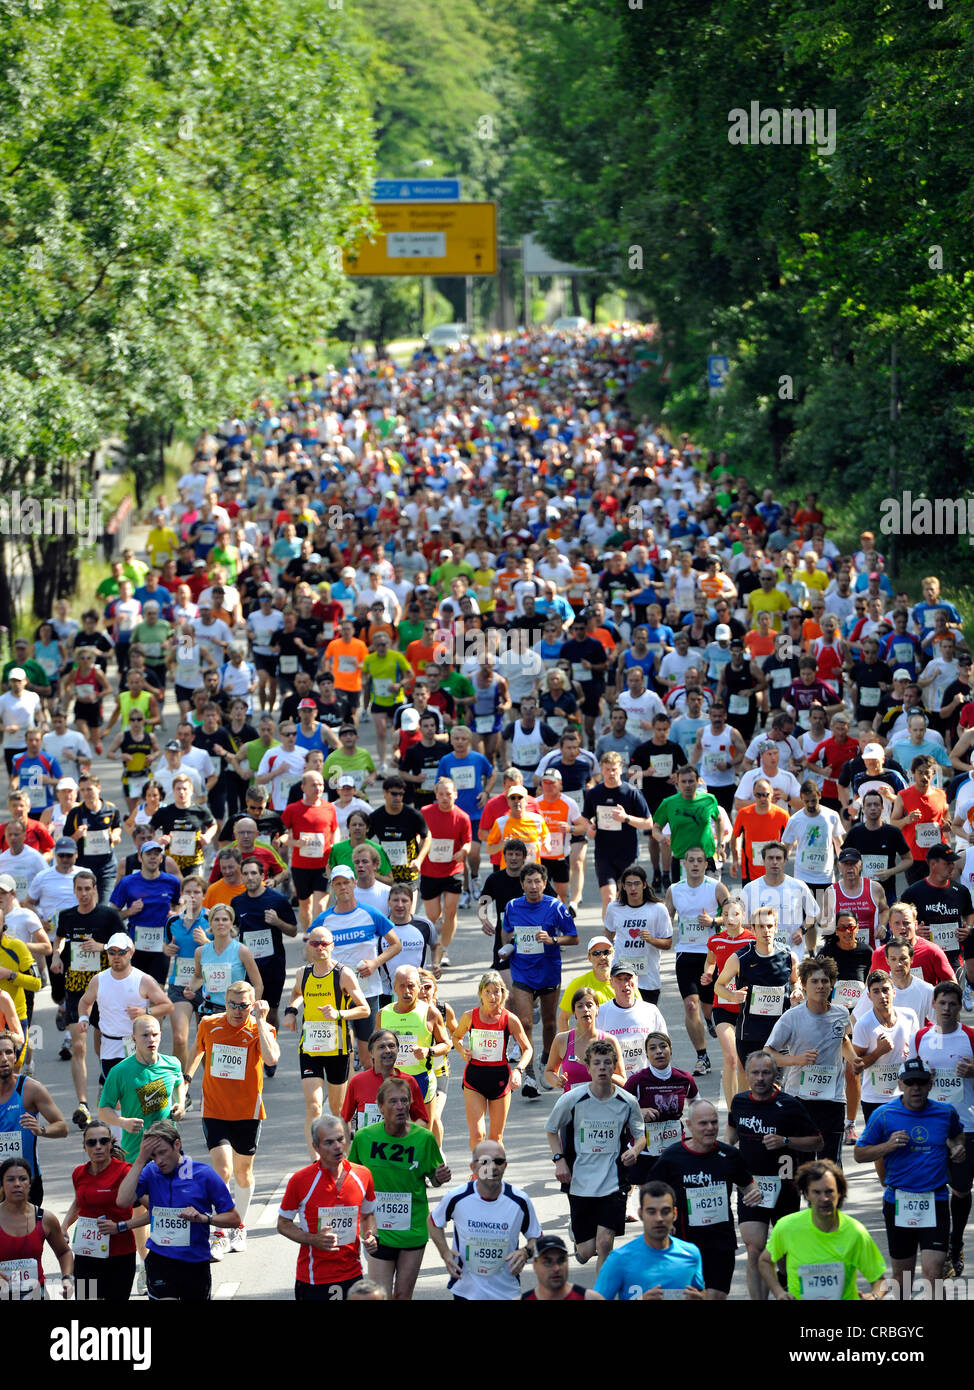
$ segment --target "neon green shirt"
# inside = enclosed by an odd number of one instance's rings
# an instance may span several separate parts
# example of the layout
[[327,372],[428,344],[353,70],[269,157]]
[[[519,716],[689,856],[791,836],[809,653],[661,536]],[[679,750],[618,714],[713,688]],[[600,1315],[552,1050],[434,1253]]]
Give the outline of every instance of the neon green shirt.
[[838,1215],[838,1229],[834,1232],[823,1232],[814,1225],[812,1211],[807,1209],[782,1217],[773,1227],[766,1247],[774,1264],[787,1255],[787,1291],[799,1300],[822,1296],[830,1281],[842,1280],[842,1293],[830,1292],[827,1297],[848,1300],[858,1300],[857,1271],[872,1283],[885,1273],[885,1260],[875,1242],[860,1222],[840,1211]]

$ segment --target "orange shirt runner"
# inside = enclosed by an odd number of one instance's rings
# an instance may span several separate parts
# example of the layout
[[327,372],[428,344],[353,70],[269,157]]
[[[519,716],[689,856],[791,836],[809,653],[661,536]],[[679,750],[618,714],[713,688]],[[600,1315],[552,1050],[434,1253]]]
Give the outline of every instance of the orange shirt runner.
[[362,663],[368,655],[368,649],[362,641],[354,637],[347,643],[340,638],[335,638],[326,646],[324,655],[334,677],[336,689],[351,692],[362,692]]
[[[262,1101],[263,1065],[256,1021],[250,1016],[241,1027],[230,1026],[224,1013],[200,1019],[197,1032],[196,1053],[204,1056],[204,1068],[202,1086],[202,1117],[228,1121],[263,1120],[266,1116]],[[275,1031],[267,1025],[271,1034],[276,1036]]]
[[751,879],[764,875],[765,870],[760,851],[762,844],[780,839],[789,818],[788,813],[781,807],[771,806],[768,815],[761,815],[754,804],[740,808],[733,825],[732,839],[736,840],[742,832],[745,837],[745,846],[742,857],[749,867]]

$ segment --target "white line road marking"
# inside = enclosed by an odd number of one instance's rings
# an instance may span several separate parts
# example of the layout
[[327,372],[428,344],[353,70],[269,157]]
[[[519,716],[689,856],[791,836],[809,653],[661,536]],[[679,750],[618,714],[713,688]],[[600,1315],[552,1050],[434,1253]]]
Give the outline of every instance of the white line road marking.
[[270,1199],[254,1218],[247,1221],[247,1231],[276,1228],[280,1205],[286,1189],[287,1183],[292,1175],[288,1173]]
[[227,1283],[220,1284],[213,1295],[213,1299],[228,1300],[233,1298],[240,1286],[239,1282]]

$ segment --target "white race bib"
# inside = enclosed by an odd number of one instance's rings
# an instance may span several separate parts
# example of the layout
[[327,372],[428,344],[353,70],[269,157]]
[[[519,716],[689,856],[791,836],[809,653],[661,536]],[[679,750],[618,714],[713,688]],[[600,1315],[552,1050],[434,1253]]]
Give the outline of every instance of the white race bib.
[[845,1266],[840,1262],[822,1262],[824,1263],[799,1266],[800,1296],[802,1301],[833,1301],[842,1299],[845,1282]]
[[325,853],[325,837],[324,833],[301,832],[299,838],[299,851],[302,857],[309,858],[323,858]]
[[571,672],[573,680],[580,683],[587,682],[592,680],[592,672],[580,662],[571,663]]
[[232,981],[232,972],[233,968],[231,963],[208,963],[203,964],[202,970],[206,989],[209,994],[223,994]]
[[727,1222],[730,1218],[727,1191],[725,1186],[715,1186],[711,1188],[689,1189],[687,1195],[689,1214],[689,1225],[697,1227],[704,1227]]
[[870,1080],[874,1091],[886,1099],[890,1099],[898,1094],[898,1074],[900,1062],[876,1066],[870,1069]]
[[827,848],[813,847],[806,847],[799,851],[797,867],[801,867],[810,872],[821,873],[825,872],[829,852]]
[[682,1126],[679,1119],[666,1119],[646,1122],[646,1128],[647,1146],[644,1153],[651,1156],[659,1156],[664,1148],[682,1139]]
[[75,943],[71,949],[71,968],[81,971],[90,972],[98,972],[101,967],[101,951],[88,952],[83,949],[80,943]]
[[536,767],[542,755],[543,746],[540,740],[532,743],[514,742],[512,752],[513,762],[519,766],[531,768]]
[[504,1034],[502,1030],[477,1029],[471,1027],[470,1034],[470,1045],[471,1059],[478,1062],[499,1063],[504,1060]]
[[373,678],[372,685],[374,698],[379,699],[389,699],[393,694],[393,689],[394,681],[390,678]]
[[930,932],[930,939],[933,944],[945,950],[958,950],[958,943],[956,933],[956,923],[939,921],[935,919],[928,924]]
[[338,661],[338,672],[342,674],[354,674],[358,668],[358,663],[355,657],[351,656],[339,656]]
[[176,830],[172,832],[168,851],[175,856],[187,857],[196,855],[197,847],[198,832],[194,830]]
[[874,879],[878,874],[887,872],[888,864],[888,855],[862,855],[862,871],[865,878]]
[[618,832],[622,830],[622,823],[616,819],[613,814],[615,806],[605,805],[599,805],[596,809],[596,824],[598,830]]
[[685,918],[679,915],[677,922],[679,933],[679,941],[681,945],[699,948],[705,947],[707,942],[714,931],[714,923],[702,924],[694,918]]
[[181,1208],[153,1206],[151,1214],[151,1236],[155,1244],[161,1247],[189,1247],[191,1242],[191,1223],[180,1215]]
[[74,1229],[72,1244],[75,1255],[98,1259],[106,1259],[109,1255],[109,1236],[98,1234],[98,1218],[79,1216]]
[[939,825],[934,822],[920,822],[915,824],[915,835],[917,847],[928,848],[941,843],[942,838]]
[[9,1131],[0,1131],[0,1161],[13,1157],[23,1158],[23,1129]]
[[757,985],[752,987],[749,1005],[749,1015],[760,1017],[778,1017],[783,1013],[785,989],[784,985],[766,986]]
[[651,755],[650,760],[650,769],[651,775],[655,778],[667,778],[673,773],[673,758],[672,754],[666,754],[662,755]]
[[163,926],[153,927],[143,926],[136,924],[134,940],[135,948],[141,951],[157,953],[162,951],[164,943],[164,930]]
[[805,1099],[818,1100],[833,1100],[835,1096],[835,1086],[838,1076],[838,1068],[828,1068],[804,1067],[800,1070],[799,1079],[798,1095]]
[[458,791],[463,790],[473,790],[476,783],[476,769],[472,766],[454,766],[450,774]]
[[0,1261],[0,1274],[4,1274],[9,1282],[8,1298],[13,1302],[39,1296],[38,1266],[36,1260],[30,1259]]
[[195,976],[195,961],[193,957],[177,957],[175,963],[175,970],[173,980],[174,985],[180,987],[187,987]]
[[110,832],[106,830],[96,830],[88,829],[84,838],[83,851],[86,857],[102,856],[110,853]]
[[429,854],[430,861],[436,863],[449,863],[455,858],[454,839],[440,839],[434,838],[431,843]]
[[330,1229],[337,1237],[340,1245],[346,1245],[355,1241],[358,1228],[359,1209],[351,1204],[318,1209],[318,1233]]
[[498,1272],[504,1268],[509,1249],[506,1241],[496,1241],[478,1240],[465,1243],[463,1260],[464,1270],[479,1276],[488,1277]]
[[794,678],[789,667],[774,669],[771,674],[771,683],[773,688],[782,690],[790,686]]
[[495,715],[489,714],[484,715],[475,715],[474,720],[475,732],[480,734],[489,733],[494,730],[495,720]]
[[249,931],[245,943],[256,960],[267,958],[274,954],[274,946],[271,928],[266,927]]
[[596,1154],[615,1153],[618,1149],[618,1127],[613,1124],[599,1124],[586,1121],[580,1126],[579,1137],[579,1153]]
[[865,708],[874,708],[878,706],[880,700],[881,692],[878,687],[861,687],[858,692],[860,705]]
[[382,843],[382,845],[391,866],[401,867],[406,866],[408,860],[406,844],[401,842]]
[[781,1191],[782,1179],[777,1176],[762,1176],[755,1176],[754,1181],[762,1194],[761,1209],[773,1210],[777,1203]]
[[936,1227],[936,1207],[935,1194],[931,1192],[919,1193],[895,1189],[895,1226],[913,1229]]
[[210,1066],[210,1073],[213,1078],[224,1080],[245,1080],[246,1068],[247,1048],[228,1044],[214,1044],[211,1049]]
[[953,1104],[958,1108],[962,1102],[964,1095],[964,1078],[960,1077],[951,1068],[937,1067],[934,1071],[934,1079],[930,1094],[930,1099]]
[[279,659],[279,669],[282,674],[289,675],[294,674],[298,669],[298,657],[293,653],[288,655],[281,655]]
[[740,693],[736,693],[729,696],[728,705],[728,713],[732,715],[744,715],[748,714],[750,707],[750,700],[748,696]]
[[517,953],[523,955],[541,955],[544,951],[544,944],[536,939],[538,928],[531,925],[516,925],[514,931],[515,940]]
[[377,1104],[373,1103],[365,1103],[362,1112],[362,1118],[357,1128],[359,1128],[378,1123],[382,1120],[382,1114]]
[[833,997],[836,1004],[844,1005],[851,1010],[858,1003],[864,992],[865,988],[863,982],[855,980],[839,980],[836,984]]
[[564,833],[560,831],[549,831],[549,847],[545,857],[555,859],[564,857]]
[[46,805],[47,799],[46,788],[42,785],[38,784],[36,785],[32,784],[26,788],[28,793],[30,808],[42,808]]
[[375,1211],[377,1230],[404,1231],[409,1229],[411,1222],[412,1194],[408,1192],[377,1192]]
[[321,1020],[314,1022],[305,1022],[304,1027],[302,1050],[310,1055],[334,1054],[338,1048],[338,1020]]

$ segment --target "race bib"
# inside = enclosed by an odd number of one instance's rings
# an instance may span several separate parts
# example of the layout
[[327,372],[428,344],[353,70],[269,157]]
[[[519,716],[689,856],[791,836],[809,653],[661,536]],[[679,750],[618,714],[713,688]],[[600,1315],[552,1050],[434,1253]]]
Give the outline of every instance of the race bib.
[[936,1223],[936,1209],[935,1194],[931,1192],[919,1193],[895,1189],[895,1226],[913,1229],[934,1227]]
[[155,927],[140,926],[136,924],[134,940],[136,949],[141,951],[157,953],[162,951],[164,943],[164,930],[163,926]]
[[825,848],[807,847],[799,852],[800,865],[809,872],[825,873],[829,850]]
[[512,753],[514,763],[522,767],[536,767],[542,755],[542,743],[538,741],[533,743],[514,743]]
[[934,1079],[930,1094],[931,1099],[952,1104],[958,1108],[962,1102],[964,1095],[964,1078],[957,1075],[954,1070],[938,1067],[934,1069]]
[[398,1231],[407,1231],[411,1224],[412,1194],[408,1192],[377,1192],[375,1209],[376,1225],[379,1230]]
[[745,842],[747,846],[749,859],[752,865],[761,866],[763,863],[763,851],[766,845],[773,841],[755,840],[757,841]]
[[88,829],[84,838],[84,853],[87,857],[102,856],[109,854],[111,849],[110,842],[110,832],[106,830],[96,830]]
[[681,945],[699,949],[705,946],[713,932],[713,924],[702,924],[694,918],[686,918],[678,915],[677,921],[679,936],[679,941]]
[[232,981],[232,965],[228,963],[203,963],[203,973],[206,989],[209,994],[223,994]]
[[0,1131],[0,1161],[13,1157],[23,1158],[23,1131],[19,1129],[11,1131]]
[[504,1268],[508,1252],[508,1242],[479,1240],[466,1243],[464,1247],[464,1271],[483,1277],[489,1277]]
[[492,732],[495,724],[495,716],[490,713],[485,715],[475,715],[474,721],[475,727],[475,732],[483,734]]
[[386,854],[390,865],[398,867],[404,867],[408,862],[407,847],[405,843],[399,842],[383,843],[382,847]]
[[29,797],[29,803],[32,808],[41,808],[46,805],[47,799],[46,788],[42,785],[32,785],[26,789]]
[[726,1222],[730,1219],[727,1191],[724,1186],[688,1190],[687,1195],[689,1225],[697,1227],[705,1227]]
[[141,797],[149,780],[146,776],[138,775],[132,776],[126,775],[125,782],[127,795],[134,797]]
[[198,832],[194,830],[176,830],[172,832],[169,847],[169,851],[175,856],[185,857],[196,856]]
[[279,656],[279,668],[281,673],[287,675],[294,674],[298,669],[298,656],[293,654]]
[[340,1246],[352,1243],[357,1236],[359,1211],[357,1207],[344,1205],[318,1209],[318,1233],[330,1229],[337,1237]]
[[411,1066],[415,1066],[417,1060],[414,1055],[414,1049],[419,1045],[417,1036],[411,1033],[405,1034],[397,1033],[398,1049],[396,1066],[401,1069],[405,1069]]
[[373,694],[376,699],[387,699],[392,697],[394,681],[390,678],[374,678],[372,682],[373,690]]
[[377,1104],[371,1103],[365,1103],[361,1112],[362,1118],[359,1127],[362,1127],[378,1123],[382,1120],[381,1112]]
[[744,715],[748,714],[750,707],[750,698],[746,695],[738,693],[736,694],[731,694],[728,701],[728,713],[732,715]]
[[778,1017],[783,1013],[785,986],[759,986],[752,986],[748,1013],[753,1017]]
[[338,673],[343,674],[350,675],[355,673],[358,669],[358,663],[355,657],[351,656],[339,656],[338,661]]
[[651,776],[655,778],[667,778],[673,773],[673,758],[671,754],[655,755],[650,757],[650,768]]
[[844,1291],[845,1277],[845,1266],[840,1262],[822,1262],[824,1263],[799,1266],[800,1298],[804,1301],[827,1301],[840,1300]]
[[455,858],[454,839],[440,839],[434,838],[431,843],[429,854],[430,861],[436,863],[449,863]]
[[613,814],[615,807],[607,805],[599,805],[596,809],[597,817],[596,822],[598,830],[618,832],[622,830],[622,823],[616,819]]
[[644,1042],[644,1035],[640,1034],[629,1036],[616,1034],[622,1052],[627,1078],[642,1069],[646,1064],[646,1058]]
[[338,1020],[322,1020],[314,1022],[305,1022],[302,1050],[309,1055],[334,1054],[338,1049]]
[[245,1047],[226,1044],[214,1044],[211,1050],[210,1073],[213,1078],[224,1080],[241,1080],[245,1079],[247,1051]]
[[437,779],[437,766],[430,766],[423,770],[421,789],[424,791],[430,791],[434,790]]
[[646,1122],[646,1128],[647,1146],[644,1153],[655,1157],[660,1155],[665,1147],[681,1140],[683,1136],[681,1123],[679,1119],[667,1119]]
[[79,1216],[73,1231],[72,1245],[75,1255],[98,1259],[109,1258],[109,1236],[98,1234],[98,1218]]
[[549,834],[549,845],[547,853],[545,857],[550,858],[561,858],[564,854],[564,833],[560,831],[551,831]]
[[307,832],[301,832],[299,838],[300,855],[306,858],[323,858],[325,853],[325,835],[321,833]]
[[186,687],[190,685],[197,677],[199,673],[199,662],[177,660],[176,677],[176,683],[181,686]]
[[870,1080],[874,1091],[885,1099],[890,1099],[898,1094],[898,1078],[899,1062],[878,1066],[870,1068]]
[[862,871],[865,878],[873,879],[879,874],[887,871],[889,864],[888,855],[863,855],[862,862]]
[[930,941],[944,950],[958,950],[958,945],[956,934],[956,922],[934,920],[928,924],[930,933]]
[[843,1005],[852,1010],[858,1002],[864,993],[865,987],[863,982],[855,980],[839,980],[836,984],[833,997],[835,1003]]
[[941,843],[942,838],[940,828],[935,822],[920,822],[915,825],[915,835],[917,847],[928,848]]
[[618,1133],[616,1125],[601,1125],[594,1123],[585,1122],[580,1126],[579,1137],[579,1153],[595,1154],[614,1153],[618,1147]]
[[727,754],[720,751],[706,751],[703,756],[703,769],[704,775],[708,774],[721,774],[723,770],[718,765],[727,761]]
[[571,663],[571,672],[573,680],[580,683],[587,682],[592,680],[592,672],[580,662]]
[[832,1100],[835,1096],[835,1088],[839,1073],[837,1068],[827,1068],[805,1067],[800,1070],[799,1077],[798,1095],[804,1098],[814,1100]]
[[0,1271],[9,1281],[7,1296],[11,1301],[18,1301],[39,1296],[40,1284],[38,1278],[38,1270],[37,1261],[32,1259],[0,1261]]
[[173,981],[174,986],[185,987],[190,984],[195,974],[195,961],[193,957],[178,957],[175,962],[175,967]]
[[541,955],[544,951],[544,944],[536,939],[538,929],[530,925],[521,926],[517,925],[514,930],[515,941],[518,954],[525,955]]
[[256,960],[266,958],[274,955],[274,946],[271,928],[265,928],[249,931],[245,943]]
[[458,791],[465,790],[473,790],[476,783],[476,769],[472,766],[455,766],[450,774]]
[[862,707],[867,708],[874,708],[878,706],[880,700],[881,692],[878,687],[861,687],[859,690],[859,702]]
[[781,690],[788,688],[792,683],[793,677],[789,667],[774,669],[771,674],[771,683],[773,688]]
[[499,1063],[504,1061],[504,1033],[500,1030],[477,1029],[471,1028],[470,1033],[470,1044],[471,1060],[490,1063]]
[[754,1181],[762,1194],[761,1208],[771,1210],[776,1206],[781,1191],[782,1179],[777,1176],[768,1176],[763,1175],[754,1177]]
[[101,950],[90,952],[84,950],[80,943],[72,945],[71,954],[71,967],[79,971],[90,972],[98,972],[101,967]]
[[180,1215],[181,1208],[153,1206],[151,1216],[151,1228],[150,1233],[154,1243],[161,1247],[189,1247],[191,1240],[191,1223]]

